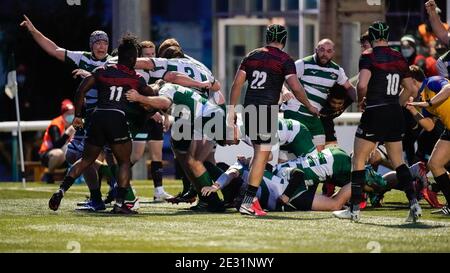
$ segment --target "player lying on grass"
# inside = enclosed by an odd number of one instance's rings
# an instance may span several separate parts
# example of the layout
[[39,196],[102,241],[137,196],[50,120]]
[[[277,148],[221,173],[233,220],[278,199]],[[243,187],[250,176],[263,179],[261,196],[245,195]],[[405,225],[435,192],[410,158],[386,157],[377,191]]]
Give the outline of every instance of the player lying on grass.
[[[266,170],[258,195],[262,207],[271,210],[296,210],[331,211],[342,208],[348,201],[350,197],[350,188],[349,181],[350,173],[349,162],[350,158],[337,148],[324,149],[325,155],[312,156],[281,164],[276,167],[278,175]],[[226,203],[232,203],[239,202],[239,198],[232,200],[239,196],[239,188],[246,179],[249,161],[243,158],[239,158],[237,163],[230,167],[225,173],[220,176],[212,186],[202,188],[202,194],[207,195],[220,189],[224,196]],[[379,193],[384,193],[392,189],[398,189],[398,181],[394,171],[382,176],[369,167],[366,170],[366,184],[364,188],[365,193],[372,194],[375,200]],[[332,197],[316,194],[318,184],[329,177],[343,188]],[[428,183],[421,164],[415,164],[409,169],[417,180],[417,187],[425,187]],[[289,182],[295,188],[293,196],[289,189]],[[310,162],[319,162],[319,165],[311,166]],[[325,163],[325,161],[334,161],[332,165]]]
[[[366,168],[366,179],[367,183],[364,187],[364,192],[367,193],[368,197],[371,203],[372,207],[381,207],[383,198],[385,193],[393,189],[402,190],[399,185],[398,180],[396,176],[395,171],[388,172],[382,176],[375,171],[369,164]],[[427,170],[424,163],[418,162],[409,167],[409,169],[414,179],[415,179],[414,186],[416,190],[417,194],[417,199],[420,200],[424,197],[423,193],[425,188],[427,190],[430,186],[427,176]],[[427,198],[425,198],[430,205],[430,206],[434,207],[437,205],[433,202],[429,202]]]
[[[275,172],[264,171],[263,179],[257,193],[262,209],[278,211],[301,210],[331,211],[337,209],[341,209],[350,197],[350,185],[348,184],[350,173],[350,157],[339,149],[331,148],[335,150],[325,149],[323,152],[300,159],[277,165]],[[213,185],[202,189],[202,194],[207,195],[221,189],[227,203],[235,198],[234,205],[239,208],[242,195],[241,188],[245,189],[245,185],[248,177],[250,159],[239,158],[237,163],[230,167],[224,174],[219,177]],[[347,181],[341,183],[346,184],[334,197],[330,197],[315,194],[318,184],[325,179],[327,175],[333,176],[338,180]],[[327,164],[326,159],[329,160]]]

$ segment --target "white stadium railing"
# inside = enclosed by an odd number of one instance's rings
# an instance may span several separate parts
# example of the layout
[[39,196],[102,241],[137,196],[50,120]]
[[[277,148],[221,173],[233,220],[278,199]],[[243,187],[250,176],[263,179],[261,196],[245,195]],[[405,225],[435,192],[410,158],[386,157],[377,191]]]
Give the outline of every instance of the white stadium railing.
[[[47,120],[48,121],[21,121],[20,123],[21,127],[21,131],[45,131],[51,121]],[[14,133],[12,132],[17,132],[18,128],[18,122],[16,121],[10,121],[6,122],[0,122],[0,132],[9,132]]]
[[[349,154],[353,148],[353,142],[357,124],[358,124],[362,113],[354,112],[347,112],[335,119],[336,128],[336,135],[340,146]],[[241,142],[239,145],[223,147],[217,146],[215,157],[217,161],[221,161],[229,164],[233,164],[237,155],[251,156],[253,152],[251,147]],[[19,157],[14,151],[18,151],[17,147],[18,121],[8,121],[6,122],[0,122],[0,132],[10,132],[12,136],[13,150],[12,157],[13,161],[17,161]],[[50,123],[49,119],[44,121],[21,121],[21,132],[30,131],[45,131]],[[278,151],[274,150],[274,160],[278,159]],[[13,174],[17,172],[17,169],[14,169],[18,164],[13,164]],[[14,174],[13,177],[17,177]]]
[[[47,128],[50,123],[49,119],[44,121],[21,121],[21,131],[43,131]],[[335,119],[335,123],[355,123],[359,122],[362,113],[356,112],[346,112],[339,117]],[[17,132],[18,122],[16,121],[9,121],[5,122],[0,122],[0,132]]]

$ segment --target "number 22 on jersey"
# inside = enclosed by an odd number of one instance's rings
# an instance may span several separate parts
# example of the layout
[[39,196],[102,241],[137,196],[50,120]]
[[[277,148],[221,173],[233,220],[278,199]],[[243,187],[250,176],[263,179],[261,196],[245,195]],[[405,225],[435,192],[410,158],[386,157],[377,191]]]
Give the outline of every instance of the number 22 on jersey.
[[263,71],[254,70],[252,74],[253,79],[250,86],[252,90],[253,89],[262,89],[266,88],[262,85],[266,82],[267,78],[267,73]]

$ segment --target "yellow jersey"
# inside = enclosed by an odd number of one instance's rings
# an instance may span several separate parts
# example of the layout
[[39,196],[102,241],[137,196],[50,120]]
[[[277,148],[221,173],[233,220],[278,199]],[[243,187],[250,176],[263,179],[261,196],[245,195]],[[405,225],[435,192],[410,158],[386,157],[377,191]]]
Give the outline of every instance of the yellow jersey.
[[[439,76],[432,76],[434,77],[427,78],[422,85],[419,92],[423,101],[431,99],[439,93],[445,85],[449,84],[449,80],[443,77]],[[440,104],[425,108],[423,111],[424,116],[429,117],[430,114],[438,117],[442,122],[446,128],[446,129],[450,129],[450,97],[447,100]]]

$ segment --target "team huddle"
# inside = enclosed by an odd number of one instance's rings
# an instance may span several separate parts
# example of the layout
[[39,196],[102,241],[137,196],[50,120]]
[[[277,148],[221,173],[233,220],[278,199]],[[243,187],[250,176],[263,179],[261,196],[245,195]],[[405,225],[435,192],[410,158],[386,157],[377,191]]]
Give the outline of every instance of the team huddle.
[[[284,25],[270,24],[266,30],[266,45],[250,52],[241,62],[231,87],[229,100],[225,98],[221,84],[205,65],[184,53],[181,44],[173,38],[163,41],[157,49],[151,41],[139,42],[137,37],[129,33],[123,36],[117,49],[108,55],[109,37],[104,31],[94,31],[90,37],[91,52],[71,51],[59,47],[36,29],[26,16],[23,23],[38,44],[50,55],[74,67],[74,76],[82,80],[74,96],[74,118],[71,124],[76,131],[70,138],[64,159],[71,165],[59,188],[49,200],[49,208],[56,211],[75,180],[83,174],[90,193],[88,200],[78,204],[77,210],[102,211],[110,204],[114,214],[136,214],[140,204],[130,181],[131,167],[142,157],[147,141],[152,151],[151,173],[155,188],[154,200],[176,203],[197,203],[189,209],[193,211],[219,213],[236,208],[242,215],[263,216],[270,211],[331,211],[336,218],[359,221],[361,212],[370,200],[372,207],[380,207],[385,193],[393,189],[405,192],[409,209],[406,221],[415,222],[423,215],[419,200],[424,199],[441,214],[450,215],[449,207],[438,202],[437,193],[442,192],[448,204],[450,198],[450,181],[448,171],[450,156],[450,84],[447,78],[440,76],[426,78],[423,71],[417,66],[410,66],[401,53],[389,47],[389,25],[375,21],[366,32],[367,48],[362,48],[357,86],[353,85],[341,67],[333,61],[336,45],[329,39],[320,40],[313,55],[294,61],[284,50],[288,34]],[[409,166],[405,163],[402,146],[405,130],[404,111],[409,111],[417,123],[430,132],[441,123],[441,136],[419,143],[420,161]],[[353,103],[357,103],[363,113],[356,132],[353,153],[349,156],[337,143],[333,120],[344,112]],[[162,183],[162,141],[164,132],[169,130],[175,163],[182,171],[183,190],[175,196],[165,193]],[[215,158],[215,146],[237,145],[241,142],[253,147],[253,157],[237,156],[235,164],[228,165]],[[433,17],[436,6],[432,0],[426,5],[433,27],[440,27],[441,21]],[[101,191],[101,178],[106,178],[109,188],[107,197],[103,199]],[[394,171],[382,175],[376,171],[380,163]],[[247,82],[245,96],[240,105],[242,89]],[[428,181],[427,174],[430,170],[436,183]],[[274,161],[274,150],[280,150],[275,164],[268,163]],[[316,192],[322,184],[322,193]]]

